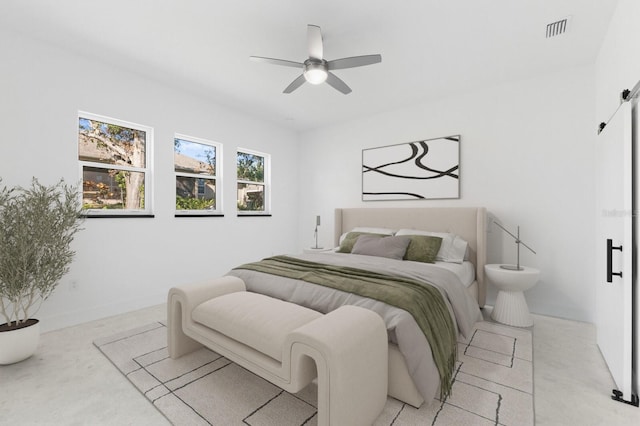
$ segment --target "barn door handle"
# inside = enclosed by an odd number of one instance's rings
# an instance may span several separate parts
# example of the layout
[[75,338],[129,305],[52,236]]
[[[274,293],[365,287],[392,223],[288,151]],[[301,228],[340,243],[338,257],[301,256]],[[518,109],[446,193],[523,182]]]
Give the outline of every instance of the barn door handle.
[[611,283],[614,275],[617,276],[622,277],[622,272],[612,272],[612,264],[613,250],[618,250],[622,252],[623,248],[622,246],[613,246],[613,242],[612,239],[607,239],[607,283]]

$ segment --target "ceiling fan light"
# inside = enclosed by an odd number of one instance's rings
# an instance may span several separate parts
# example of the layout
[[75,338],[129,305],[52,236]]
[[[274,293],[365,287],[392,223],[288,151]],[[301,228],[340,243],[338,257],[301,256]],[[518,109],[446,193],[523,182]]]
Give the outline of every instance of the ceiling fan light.
[[312,84],[317,85],[322,83],[326,81],[328,74],[326,70],[322,64],[310,64],[305,67],[303,73],[305,78],[308,83]]

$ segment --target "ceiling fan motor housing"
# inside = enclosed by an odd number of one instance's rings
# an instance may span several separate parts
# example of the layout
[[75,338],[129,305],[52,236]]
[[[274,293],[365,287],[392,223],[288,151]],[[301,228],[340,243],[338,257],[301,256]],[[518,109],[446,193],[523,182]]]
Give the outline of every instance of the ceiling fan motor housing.
[[321,59],[310,58],[306,60],[305,59],[303,73],[306,80],[308,82],[315,85],[320,84],[326,81],[328,74],[327,60]]

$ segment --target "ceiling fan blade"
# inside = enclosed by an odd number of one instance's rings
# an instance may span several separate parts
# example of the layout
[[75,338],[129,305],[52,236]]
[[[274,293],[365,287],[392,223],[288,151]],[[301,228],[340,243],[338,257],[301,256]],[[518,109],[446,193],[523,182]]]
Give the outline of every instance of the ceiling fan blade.
[[321,30],[319,26],[309,24],[307,37],[309,57],[310,58],[321,60],[323,59],[323,42],[322,37]]
[[345,95],[351,93],[351,88],[343,81],[332,73],[328,71],[328,77],[327,75],[326,83],[328,84]]
[[304,76],[305,75],[301,75],[295,79],[292,83],[284,89],[283,93],[288,94],[292,92],[301,86],[306,80]]
[[270,58],[254,56],[250,56],[250,60],[258,62],[270,63],[271,64],[298,68],[302,68],[304,64],[297,62],[279,59]]
[[374,55],[369,55],[350,57],[328,61],[327,66],[329,70],[335,70],[358,67],[379,63],[381,62],[381,54],[376,54]]

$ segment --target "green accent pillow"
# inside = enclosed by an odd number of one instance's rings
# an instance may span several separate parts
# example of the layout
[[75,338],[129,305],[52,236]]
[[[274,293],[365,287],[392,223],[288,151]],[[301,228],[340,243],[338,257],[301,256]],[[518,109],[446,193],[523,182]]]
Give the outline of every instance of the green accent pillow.
[[410,235],[411,242],[410,242],[405,254],[404,260],[416,261],[426,263],[434,263],[442,242],[442,238],[432,236]]
[[339,249],[336,251],[339,253],[351,253],[351,252],[356,241],[360,235],[372,235],[382,237],[385,235],[381,234],[377,234],[365,232],[349,232],[345,237],[341,244]]

